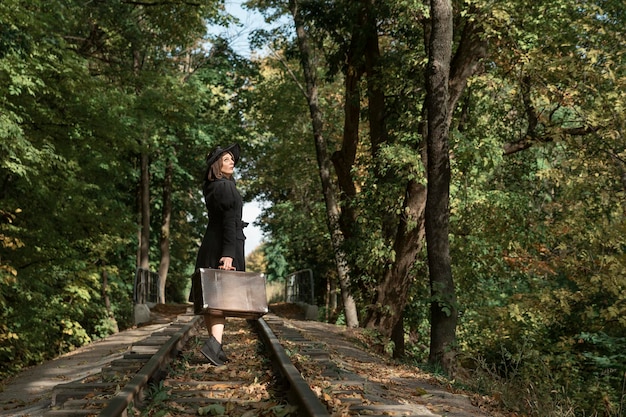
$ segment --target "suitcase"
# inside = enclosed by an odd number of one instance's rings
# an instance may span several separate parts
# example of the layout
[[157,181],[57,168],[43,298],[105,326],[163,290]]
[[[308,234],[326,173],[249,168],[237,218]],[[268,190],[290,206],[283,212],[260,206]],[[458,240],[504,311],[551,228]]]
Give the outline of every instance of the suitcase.
[[229,271],[207,268],[198,268],[192,277],[193,287],[194,314],[198,315],[205,314],[217,314],[229,317],[237,317],[249,319],[257,319],[268,313],[268,309],[264,275],[260,273],[235,271]]

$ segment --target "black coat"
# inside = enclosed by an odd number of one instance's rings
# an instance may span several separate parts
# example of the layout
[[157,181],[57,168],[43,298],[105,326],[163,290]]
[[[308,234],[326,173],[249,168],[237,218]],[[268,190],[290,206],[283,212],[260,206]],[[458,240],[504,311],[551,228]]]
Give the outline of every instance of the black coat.
[[246,224],[242,220],[243,199],[236,188],[234,180],[222,178],[212,181],[205,181],[203,191],[209,219],[206,231],[199,250],[195,268],[218,268],[220,257],[233,257],[233,265],[237,271],[245,271],[245,237],[243,230]]

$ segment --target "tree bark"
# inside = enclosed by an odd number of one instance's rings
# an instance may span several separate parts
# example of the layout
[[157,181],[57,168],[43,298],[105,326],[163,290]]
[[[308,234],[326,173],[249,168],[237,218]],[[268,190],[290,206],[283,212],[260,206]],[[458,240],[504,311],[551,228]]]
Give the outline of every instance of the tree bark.
[[149,271],[149,250],[150,228],[150,202],[149,157],[146,150],[141,151],[141,160],[140,199],[140,216],[141,226],[140,231],[139,254],[138,266]]
[[113,312],[111,308],[111,304],[109,295],[108,284],[108,274],[107,269],[103,267],[101,271],[102,285],[101,295],[104,301],[106,312],[107,310],[107,315],[112,325],[112,329],[115,333],[119,332],[119,328]]
[[163,187],[163,200],[162,217],[160,241],[160,252],[161,256],[158,273],[159,279],[158,298],[158,302],[163,304],[166,302],[165,297],[165,289],[170,263],[170,229],[172,206],[172,188],[173,166],[172,162],[169,158],[166,163],[166,168]]
[[299,12],[299,5],[297,0],[289,0],[289,8],[294,21],[303,71],[306,82],[306,96],[311,117],[320,177],[326,206],[327,220],[337,267],[347,327],[358,327],[359,323],[356,308],[356,304],[350,290],[349,270],[343,248],[344,237],[339,225],[340,210],[335,195],[334,188],[330,173],[331,169],[331,164],[325,139],[322,132],[322,114],[319,104],[317,77],[315,71],[316,67],[308,40],[303,21]]
[[378,35],[377,18],[374,9],[373,0],[364,0],[364,14],[362,32],[363,30],[365,49],[364,53],[365,57],[365,67],[367,75],[368,110],[372,156],[377,159],[381,145],[388,142],[388,134],[385,120],[386,106],[384,87],[382,80],[385,77],[381,74],[380,63],[380,51]]
[[429,362],[440,365],[449,373],[453,372],[456,339],[457,305],[451,266],[449,246],[449,192],[450,180],[449,135],[450,118],[449,111],[449,91],[451,52],[453,37],[452,7],[450,0],[431,0],[431,29],[429,43],[429,60],[427,72],[427,110],[428,114],[427,167],[428,185],[425,218],[425,225],[431,293],[431,336]]
[[[380,333],[394,341],[394,357],[402,356],[404,349],[403,331],[397,327],[402,325],[402,313],[408,299],[409,290],[413,280],[410,271],[423,244],[424,230],[424,213],[426,197],[426,187],[414,180],[408,180],[406,187],[402,214],[399,220],[394,216],[383,216],[381,227],[385,239],[393,244],[396,259],[384,268],[384,274],[377,288],[374,302],[369,308],[365,327],[377,329]],[[362,0],[363,12],[357,32],[363,35],[362,42],[364,46],[365,70],[367,75],[368,99],[368,114],[372,159],[378,162],[380,146],[390,141],[386,121],[386,100],[380,65],[380,49],[378,36],[377,19],[374,5],[371,0]],[[381,170],[377,162],[375,171],[380,188],[385,190],[384,184],[389,181],[397,181],[387,171]]]
[[[342,149],[333,156],[342,197],[348,202],[354,194],[354,184],[351,174],[359,138],[358,131],[359,115],[361,111],[359,84],[363,74],[367,74],[368,114],[372,161],[377,161],[380,146],[389,141],[385,118],[386,114],[386,97],[381,80],[383,76],[379,68],[380,54],[376,13],[372,0],[362,0],[356,17],[355,26],[347,56],[345,75],[345,119]],[[402,312],[406,303],[413,278],[410,271],[423,244],[424,230],[424,212],[426,197],[426,190],[424,186],[412,180],[407,182],[402,216],[399,220],[394,216],[383,216],[381,227],[385,239],[393,244],[396,259],[384,268],[384,274],[377,288],[373,302],[369,307],[365,327],[375,329],[394,342],[394,356],[402,355],[404,348],[404,341],[402,327]],[[344,203],[342,227],[345,236],[350,236],[350,230],[343,226],[354,224],[355,215],[347,210]],[[377,166],[375,173],[382,190],[386,181],[394,181],[398,179],[389,177]]]
[[383,279],[378,286],[374,305],[370,306],[365,324],[366,328],[376,329],[385,336],[391,337],[393,329],[399,319],[408,299],[409,289],[413,279],[410,271],[422,247],[424,235],[424,216],[426,204],[426,187],[415,180],[411,180],[407,185],[403,211],[394,242],[394,250],[396,254],[395,262],[386,270]]
[[[393,240],[396,260],[386,271],[383,279],[378,286],[375,301],[368,311],[365,327],[378,329],[383,335],[389,336],[407,301],[407,295],[413,279],[410,275],[410,270],[423,246],[425,231],[425,223],[426,187],[413,181],[407,184],[404,208],[405,217],[401,218],[395,234],[387,233],[388,240]],[[462,29],[462,35],[453,60],[448,60],[450,71],[448,87],[449,91],[447,103],[448,109],[445,122],[449,129],[452,113],[467,84],[467,79],[479,69],[479,60],[486,55],[487,45],[481,36],[482,27],[468,19]],[[368,67],[368,78],[375,75],[374,66],[375,55],[371,55]],[[380,109],[374,112],[384,121],[384,113]],[[423,152],[424,165],[428,168],[427,152]],[[425,27],[427,41],[431,35],[431,28]],[[425,128],[419,132],[422,137],[427,138],[428,133]],[[379,94],[370,94],[370,100],[375,101]],[[376,137],[385,137],[379,132]],[[410,223],[418,226],[409,228]],[[368,45],[376,45],[373,41]]]
[[393,352],[392,356],[397,359],[404,357],[405,353],[404,330],[404,315],[402,311],[391,332],[391,339],[394,344],[393,348]]
[[357,63],[359,53],[358,40],[353,37],[346,59],[345,79],[344,86],[344,123],[342,143],[342,147],[332,155],[332,158],[343,203],[340,218],[340,226],[345,238],[349,239],[352,234],[352,226],[356,220],[356,215],[352,206],[351,201],[357,193],[352,174],[353,167],[359,142],[359,127],[361,107],[361,95],[359,85],[362,76],[362,72]]
[[457,104],[467,85],[467,80],[478,71],[480,60],[487,56],[487,43],[484,39],[483,34],[483,29],[476,20],[468,19],[462,29],[460,41],[450,65],[449,83],[448,116],[448,125],[451,125],[451,118]]

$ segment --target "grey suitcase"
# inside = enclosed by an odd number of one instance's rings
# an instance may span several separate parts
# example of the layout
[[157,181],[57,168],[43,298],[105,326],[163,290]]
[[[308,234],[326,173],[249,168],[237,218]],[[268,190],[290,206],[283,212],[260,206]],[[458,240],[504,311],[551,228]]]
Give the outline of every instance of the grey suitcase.
[[203,314],[219,314],[228,317],[238,317],[250,319],[257,319],[268,313],[268,309],[264,275],[256,272],[226,271],[218,269],[200,268],[193,274],[193,291],[194,313],[198,315]]

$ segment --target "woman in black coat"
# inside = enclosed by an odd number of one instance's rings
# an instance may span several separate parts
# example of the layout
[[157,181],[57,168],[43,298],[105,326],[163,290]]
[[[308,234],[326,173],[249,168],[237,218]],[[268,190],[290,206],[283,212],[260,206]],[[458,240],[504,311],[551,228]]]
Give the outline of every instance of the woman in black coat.
[[[245,271],[245,254],[244,250],[245,240],[243,229],[247,224],[242,221],[243,200],[237,189],[233,176],[234,168],[239,159],[240,149],[237,143],[224,148],[218,147],[207,156],[207,169],[204,177],[203,192],[209,220],[198,254],[195,268],[209,268],[229,270]],[[210,337],[201,350],[202,354],[214,365],[221,365],[228,360],[222,348],[222,338],[225,321],[225,317],[220,315],[204,315],[205,323]]]

